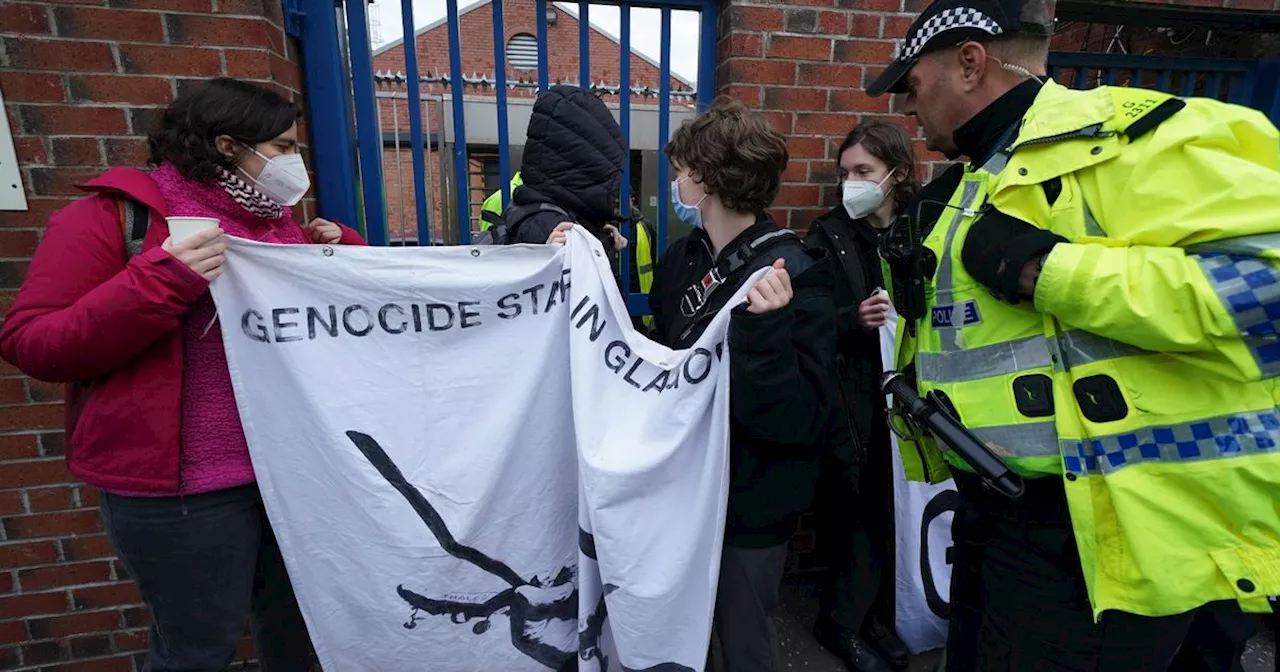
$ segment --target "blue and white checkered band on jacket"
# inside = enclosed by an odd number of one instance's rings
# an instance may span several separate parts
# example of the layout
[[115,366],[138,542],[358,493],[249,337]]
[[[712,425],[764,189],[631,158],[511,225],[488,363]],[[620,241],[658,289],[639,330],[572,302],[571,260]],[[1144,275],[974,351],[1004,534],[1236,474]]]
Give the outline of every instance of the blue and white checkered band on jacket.
[[978,29],[993,35],[999,35],[1004,31],[995,20],[978,10],[972,8],[960,7],[947,9],[928,19],[911,35],[903,43],[899,43],[898,52],[895,56],[895,61],[908,61],[918,57],[928,42],[941,33],[948,31],[965,28]]

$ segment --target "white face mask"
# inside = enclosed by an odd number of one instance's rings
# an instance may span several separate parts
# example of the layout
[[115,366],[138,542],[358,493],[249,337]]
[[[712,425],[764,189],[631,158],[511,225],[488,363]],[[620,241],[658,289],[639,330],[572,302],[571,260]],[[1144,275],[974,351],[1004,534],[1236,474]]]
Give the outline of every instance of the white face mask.
[[242,168],[239,168],[255,185],[262,194],[283,206],[292,206],[298,203],[310,187],[310,181],[303,158],[298,153],[282,154],[270,159],[255,149],[246,145],[248,149],[261,158],[265,164],[260,174],[255,178]]
[[877,211],[882,205],[886,195],[883,189],[883,185],[895,172],[891,171],[878,184],[867,181],[846,181],[843,185],[843,194],[842,201],[846,211],[852,219],[859,219],[867,216]]

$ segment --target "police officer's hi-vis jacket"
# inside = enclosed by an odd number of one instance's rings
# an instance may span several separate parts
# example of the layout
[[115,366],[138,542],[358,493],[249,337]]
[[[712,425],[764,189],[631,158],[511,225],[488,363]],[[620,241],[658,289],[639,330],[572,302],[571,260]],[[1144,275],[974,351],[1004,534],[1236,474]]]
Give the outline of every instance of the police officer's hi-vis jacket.
[[[1062,477],[1095,617],[1108,609],[1153,616],[1183,613],[1210,601],[1234,599],[1247,611],[1268,611],[1267,595],[1280,594],[1280,215],[1280,135],[1257,111],[1205,99],[1188,99],[1182,109],[1168,94],[1113,86],[1073,92],[1051,82],[1042,88],[1010,143],[982,167],[971,167],[925,243],[938,257],[937,268],[926,290],[927,313],[919,320],[915,337],[900,338],[899,366],[914,358],[920,391],[942,390],[955,405],[962,421],[1025,477]],[[997,298],[967,271],[960,255],[971,226],[992,209],[1064,237],[1044,259],[1033,302],[1010,303]],[[944,469],[933,441],[902,442],[904,464],[915,479],[936,479]],[[951,468],[966,468],[948,453]]]

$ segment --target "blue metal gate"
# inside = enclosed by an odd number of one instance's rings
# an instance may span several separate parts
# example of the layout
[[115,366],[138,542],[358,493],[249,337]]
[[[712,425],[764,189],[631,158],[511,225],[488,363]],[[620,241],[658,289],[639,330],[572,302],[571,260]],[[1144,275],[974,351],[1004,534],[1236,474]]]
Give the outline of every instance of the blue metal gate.
[[1277,79],[1280,74],[1280,59],[1258,61],[1227,59],[1180,58],[1110,54],[1063,52],[1051,52],[1049,60],[1049,74],[1053,79],[1072,88],[1085,89],[1103,85],[1129,86],[1158,90],[1186,97],[1190,96],[1207,97],[1255,108],[1265,113],[1274,122],[1280,125],[1280,93],[1277,89]]
[[[497,132],[497,179],[504,207],[509,201],[512,167],[508,121],[508,91],[536,87],[540,93],[554,83],[549,72],[547,0],[535,0],[537,57],[536,82],[508,81],[503,0],[486,0],[492,11],[493,77],[466,77],[458,0],[446,0],[449,62],[448,73],[421,73],[412,0],[399,0],[403,22],[403,65],[390,72],[375,72],[367,2],[363,0],[285,0],[288,31],[300,40],[305,69],[309,134],[320,209],[327,217],[358,224],[372,245],[388,244],[388,209],[383,171],[385,130],[380,116],[379,85],[394,81],[398,95],[407,98],[407,138],[400,131],[400,115],[395,111],[393,139],[398,154],[402,139],[411,151],[415,232],[400,244],[429,245],[445,237],[467,245],[472,237],[473,172],[468,155],[464,91],[470,86],[487,90],[496,98]],[[658,150],[669,138],[673,99],[696,101],[699,110],[711,104],[714,90],[717,1],[713,0],[604,0],[592,3],[576,2],[579,31],[578,82],[615,98],[619,122],[630,149],[633,97],[657,97]],[[661,56],[658,62],[658,88],[632,86],[631,8],[660,9]],[[620,12],[617,85],[595,82],[591,69],[592,26],[589,20],[591,5],[614,5]],[[671,41],[673,10],[699,13],[699,40],[696,89],[672,92]],[[442,152],[438,168],[427,164],[428,151],[445,147],[446,115],[452,120],[452,166],[447,166]],[[433,172],[440,181],[439,212],[452,212],[432,227],[427,185]],[[427,97],[440,106],[435,117],[439,130],[433,134],[423,118],[423,87],[434,87],[442,93]],[[657,250],[665,249],[668,230],[668,207],[656,207]],[[631,210],[631,162],[626,163],[620,201],[624,216]],[[645,296],[632,294],[628,299],[634,313],[648,312]],[[669,170],[665,159],[657,163],[657,184],[666,185]],[[622,287],[630,287],[630,255],[623,255]],[[520,56],[527,56],[528,43],[522,43]],[[464,13],[486,3],[482,1],[464,9]],[[634,230],[623,233],[634,242]],[[453,179],[451,191],[444,183]],[[402,170],[397,157],[396,174]]]
[[[402,82],[408,97],[408,138],[413,156],[413,178],[417,193],[418,243],[429,244],[424,193],[427,167],[423,147],[428,144],[422,116],[422,87],[426,82],[449,90],[440,100],[449,104],[453,132],[452,169],[456,177],[469,174],[463,90],[469,85],[489,89],[496,98],[499,172],[504,186],[512,174],[507,126],[508,90],[535,86],[541,92],[553,83],[548,67],[547,0],[537,0],[537,82],[508,81],[502,0],[491,0],[493,38],[493,79],[464,76],[468,64],[463,63],[458,0],[446,0],[449,59],[449,73],[432,77],[420,72],[412,0],[400,0],[405,36],[403,43],[404,62],[394,75],[375,73],[366,2],[335,0],[285,0],[289,31],[300,39],[304,56],[310,129],[322,208],[337,217],[364,223],[371,243],[384,245],[386,216],[381,175],[383,132],[378,115],[377,80]],[[579,45],[579,82],[615,97],[624,136],[630,137],[631,107],[634,96],[656,97],[661,108],[657,117],[666,124],[658,131],[664,144],[669,132],[671,92],[671,22],[673,10],[693,10],[700,14],[697,90],[676,92],[676,98],[695,98],[701,108],[710,103],[714,89],[716,0],[607,0],[591,4],[615,5],[620,11],[618,84],[594,83],[591,74],[591,43],[590,4],[578,1]],[[655,8],[661,11],[661,55],[657,89],[622,84],[631,81],[631,8]],[[455,189],[457,215],[468,212],[471,207],[466,189]],[[464,225],[458,233],[458,242],[468,243],[471,231]],[[359,195],[350,192],[358,177],[362,187]],[[623,193],[623,208],[629,204],[628,194]],[[502,187],[504,202],[511,195]]]

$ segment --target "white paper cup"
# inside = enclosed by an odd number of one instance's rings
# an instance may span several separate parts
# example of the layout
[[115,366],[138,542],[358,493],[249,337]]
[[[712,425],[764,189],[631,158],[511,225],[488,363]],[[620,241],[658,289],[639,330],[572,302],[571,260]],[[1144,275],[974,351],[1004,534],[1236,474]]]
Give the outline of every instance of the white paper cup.
[[166,219],[170,232],[170,238],[175,244],[182,241],[201,230],[218,227],[220,221],[216,218],[202,217],[167,217]]

